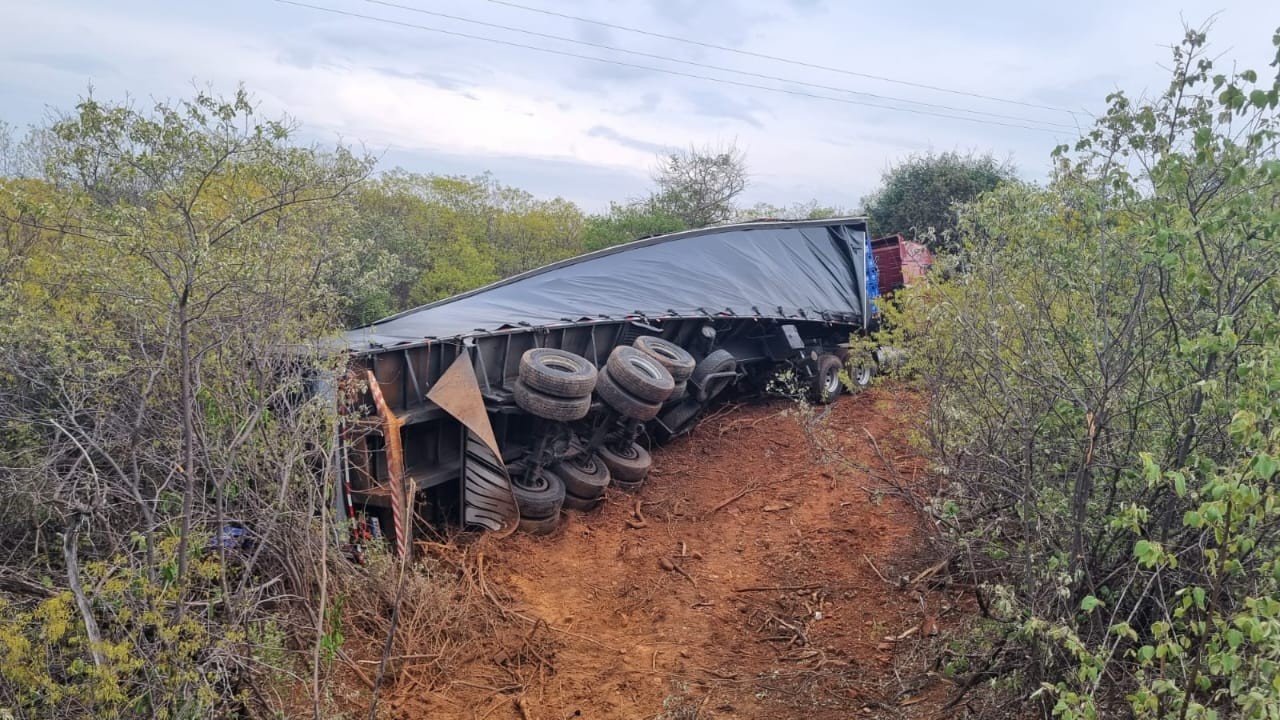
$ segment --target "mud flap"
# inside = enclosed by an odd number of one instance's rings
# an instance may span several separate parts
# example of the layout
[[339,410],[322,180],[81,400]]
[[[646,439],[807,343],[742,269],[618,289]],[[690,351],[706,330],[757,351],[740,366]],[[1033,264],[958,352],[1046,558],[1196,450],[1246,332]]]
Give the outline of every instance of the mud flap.
[[466,429],[466,442],[464,450],[462,496],[464,522],[506,535],[514,531],[519,524],[519,513],[511,488],[510,478],[496,441],[472,363],[469,349],[464,349],[450,367],[427,393],[427,398],[461,423]]

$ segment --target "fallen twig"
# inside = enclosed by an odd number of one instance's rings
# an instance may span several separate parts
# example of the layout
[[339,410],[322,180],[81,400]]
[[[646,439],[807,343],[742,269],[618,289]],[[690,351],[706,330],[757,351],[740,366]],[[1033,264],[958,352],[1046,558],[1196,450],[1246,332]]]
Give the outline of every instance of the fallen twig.
[[888,580],[878,569],[867,555],[864,555],[864,559],[871,568],[880,579],[886,583],[892,585],[896,585],[896,584]]
[[950,562],[950,558],[947,558],[934,565],[918,574],[915,578],[910,581],[909,585],[914,585],[920,583],[921,581],[930,577],[945,567]]
[[625,524],[632,529],[640,529],[648,527],[647,520],[641,511],[641,501],[637,499],[632,509],[632,514],[635,519],[625,519]]
[[884,637],[884,641],[889,642],[899,642],[909,637],[919,631],[919,625],[915,625],[897,635]]
[[741,588],[735,588],[733,592],[749,592],[782,591],[811,590],[827,587],[821,583],[812,583],[804,585],[772,586],[749,587]]
[[684,576],[692,585],[696,590],[697,584],[690,574],[685,571],[679,564],[674,564],[675,571]]
[[337,657],[343,661],[351,670],[353,670],[362,681],[370,690],[374,689],[375,685],[374,681],[339,647],[336,652]]
[[758,489],[761,486],[752,484],[745,487],[736,494],[717,505],[705,514],[711,515],[726,507],[751,492]]

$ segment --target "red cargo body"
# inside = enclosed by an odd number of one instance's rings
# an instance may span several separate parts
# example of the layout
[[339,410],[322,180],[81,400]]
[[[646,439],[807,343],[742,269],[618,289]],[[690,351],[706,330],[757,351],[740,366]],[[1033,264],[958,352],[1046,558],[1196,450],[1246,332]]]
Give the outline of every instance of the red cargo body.
[[933,262],[933,255],[924,245],[905,240],[901,233],[873,240],[872,250],[879,276],[880,292],[886,294],[912,283],[923,276]]

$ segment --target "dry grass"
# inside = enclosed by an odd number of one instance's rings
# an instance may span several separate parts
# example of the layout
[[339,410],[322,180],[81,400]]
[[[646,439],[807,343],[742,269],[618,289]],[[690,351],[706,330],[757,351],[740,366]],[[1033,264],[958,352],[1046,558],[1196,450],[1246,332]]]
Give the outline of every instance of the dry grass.
[[[443,542],[418,542],[418,560],[405,572],[398,617],[381,684],[384,695],[392,705],[410,700],[418,706],[449,705],[449,687],[458,684],[481,685],[494,696],[520,697],[529,686],[542,682],[555,668],[556,640],[545,624],[510,609],[507,595],[484,579],[484,541],[467,546],[454,539]],[[374,683],[391,628],[400,570],[399,561],[389,554],[373,552],[364,568],[339,580],[346,598],[343,621],[349,665],[366,686]],[[483,668],[479,684],[475,668]]]

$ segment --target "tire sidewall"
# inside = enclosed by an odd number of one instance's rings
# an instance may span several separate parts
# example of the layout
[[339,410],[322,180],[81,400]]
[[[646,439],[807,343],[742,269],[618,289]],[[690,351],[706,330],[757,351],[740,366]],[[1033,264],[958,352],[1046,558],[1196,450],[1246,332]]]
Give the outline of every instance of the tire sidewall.
[[609,468],[597,454],[593,453],[586,461],[586,468],[575,458],[565,460],[557,466],[556,472],[564,483],[566,496],[571,495],[580,500],[593,500],[603,494],[611,479]]
[[599,373],[596,385],[596,392],[607,405],[625,417],[641,421],[648,421],[657,416],[661,409],[661,404],[645,401],[633,395],[619,385],[607,369]]
[[675,388],[675,380],[665,366],[651,355],[629,346],[619,346],[612,351],[606,364],[607,371],[616,384],[635,397],[646,402],[660,404],[668,399]]
[[529,488],[516,481],[512,481],[512,490],[521,518],[536,519],[544,519],[558,514],[562,508],[565,491],[564,482],[558,474],[551,470],[544,468],[541,472],[542,483],[537,487]]
[[[527,351],[520,357],[519,378],[531,389],[549,396],[572,399],[590,395],[595,385],[597,372],[594,366],[585,358],[570,352],[553,348],[534,348]],[[573,370],[566,370],[564,366],[569,366]]]

